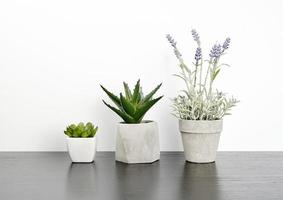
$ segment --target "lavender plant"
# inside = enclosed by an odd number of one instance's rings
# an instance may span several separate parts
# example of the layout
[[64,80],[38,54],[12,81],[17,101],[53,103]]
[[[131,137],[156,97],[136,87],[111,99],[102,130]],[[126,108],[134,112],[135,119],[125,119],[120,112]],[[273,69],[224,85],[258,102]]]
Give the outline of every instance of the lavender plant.
[[182,55],[177,47],[177,42],[168,33],[167,39],[173,48],[175,55],[179,61],[180,73],[175,75],[184,81],[186,88],[180,92],[183,93],[173,99],[173,115],[180,119],[191,120],[217,120],[222,119],[225,115],[229,115],[231,108],[235,106],[239,101],[232,97],[227,97],[226,94],[213,89],[213,84],[222,67],[228,64],[220,63],[220,58],[225,54],[230,45],[231,39],[228,38],[221,44],[216,43],[211,49],[208,60],[204,60],[201,46],[200,37],[196,30],[192,29],[191,33],[194,40],[197,44],[197,47],[195,52],[193,65],[191,69],[185,64]]

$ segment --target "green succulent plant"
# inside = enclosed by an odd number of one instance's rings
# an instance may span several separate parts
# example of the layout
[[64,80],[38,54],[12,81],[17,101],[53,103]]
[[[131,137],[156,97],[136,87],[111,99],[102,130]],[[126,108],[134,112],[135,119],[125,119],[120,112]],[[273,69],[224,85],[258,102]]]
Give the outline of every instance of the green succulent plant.
[[104,104],[117,114],[123,119],[125,123],[133,124],[134,123],[141,123],[143,118],[146,113],[154,104],[160,100],[163,96],[154,99],[152,98],[159,88],[161,87],[162,83],[160,84],[148,94],[145,97],[142,92],[142,88],[140,86],[140,80],[138,80],[132,93],[127,83],[123,82],[125,94],[120,93],[119,97],[110,92],[105,88],[101,85],[101,87],[104,91],[114,103],[117,107],[117,108],[110,105],[103,100]]
[[68,137],[79,138],[86,138],[93,137],[95,136],[98,129],[97,125],[95,128],[93,124],[89,122],[85,125],[85,124],[81,122],[81,123],[77,124],[79,125],[72,124],[66,128],[65,132],[64,130],[65,135],[70,136]]

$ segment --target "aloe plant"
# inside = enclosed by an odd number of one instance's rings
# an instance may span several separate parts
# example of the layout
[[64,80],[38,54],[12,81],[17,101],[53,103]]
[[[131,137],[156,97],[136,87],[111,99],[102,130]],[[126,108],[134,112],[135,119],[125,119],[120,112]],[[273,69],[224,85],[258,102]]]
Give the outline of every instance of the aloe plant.
[[81,122],[81,123],[77,124],[79,125],[72,124],[66,128],[66,130],[64,132],[67,136],[77,138],[85,138],[94,137],[98,129],[98,127],[94,127],[94,125],[93,124],[89,122],[85,125],[85,124]]
[[149,109],[163,97],[164,96],[160,96],[157,98],[153,99],[153,96],[161,86],[162,84],[163,83],[160,84],[148,94],[145,97],[143,94],[142,89],[140,86],[140,80],[138,80],[133,91],[131,91],[127,83],[123,82],[125,94],[120,93],[119,97],[110,92],[105,88],[101,85],[101,87],[117,107],[114,107],[110,105],[103,100],[103,103],[122,118],[123,119],[125,123],[141,123],[144,116]]

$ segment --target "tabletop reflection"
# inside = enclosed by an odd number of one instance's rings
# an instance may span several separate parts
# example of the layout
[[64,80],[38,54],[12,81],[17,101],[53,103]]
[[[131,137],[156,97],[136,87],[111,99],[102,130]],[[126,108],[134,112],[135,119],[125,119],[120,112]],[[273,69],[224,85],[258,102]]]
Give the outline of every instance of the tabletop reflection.
[[66,193],[68,197],[68,199],[79,199],[83,197],[91,197],[96,194],[97,187],[96,176],[97,176],[96,171],[96,166],[92,163],[80,164],[82,163],[73,163],[69,165],[66,181]]
[[201,199],[217,200],[221,199],[220,196],[220,191],[217,174],[217,167],[215,163],[202,164],[198,164],[186,162],[184,165],[183,170],[182,177],[180,183],[180,189],[179,196],[180,194],[180,199],[198,199],[203,200]]

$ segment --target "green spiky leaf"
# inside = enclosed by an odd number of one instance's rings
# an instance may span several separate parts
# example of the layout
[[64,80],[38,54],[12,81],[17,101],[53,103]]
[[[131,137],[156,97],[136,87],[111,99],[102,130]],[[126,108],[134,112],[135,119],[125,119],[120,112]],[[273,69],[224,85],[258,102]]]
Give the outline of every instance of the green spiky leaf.
[[123,82],[125,94],[127,99],[131,99],[132,98],[132,94],[127,83]]
[[135,108],[130,102],[130,101],[123,96],[121,92],[120,94],[120,98],[122,105],[124,109],[127,114],[132,115],[135,113]]
[[143,117],[148,110],[164,96],[161,96],[157,98],[146,102],[140,106],[138,110],[135,114],[134,119],[138,121],[139,122],[141,122]]
[[101,85],[101,87],[104,91],[115,104],[119,107],[121,107],[121,103],[119,98],[117,96],[110,92],[105,88]]
[[121,111],[118,109],[108,104],[103,100],[103,103],[113,111],[117,114],[127,123],[135,123],[135,120],[130,116],[126,113]]
[[139,98],[140,90],[140,80],[138,80],[135,86],[133,95],[132,100],[132,101],[136,103],[138,98]]
[[143,102],[145,102],[151,99],[153,95],[157,92],[157,90],[161,87],[162,83],[161,83],[147,95],[144,97]]

